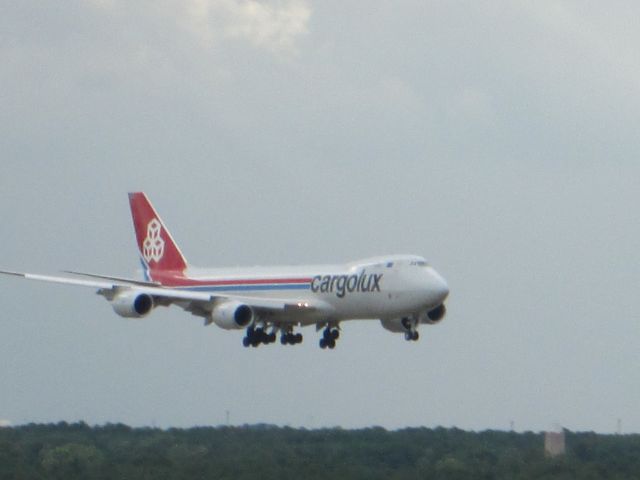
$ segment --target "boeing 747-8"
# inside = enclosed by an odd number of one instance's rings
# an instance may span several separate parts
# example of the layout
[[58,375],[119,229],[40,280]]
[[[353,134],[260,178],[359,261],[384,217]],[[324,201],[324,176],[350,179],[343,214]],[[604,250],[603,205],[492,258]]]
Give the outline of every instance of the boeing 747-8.
[[43,281],[90,287],[106,298],[118,315],[128,318],[146,317],[155,307],[175,305],[192,314],[204,318],[205,325],[215,324],[226,330],[241,329],[247,331],[242,343],[246,347],[275,342],[278,334],[283,345],[300,343],[303,335],[295,330],[299,327],[315,325],[317,331],[323,330],[319,343],[321,348],[333,349],[340,334],[340,324],[346,320],[377,319],[387,330],[404,334],[406,340],[415,341],[419,337],[417,329],[420,324],[436,324],[446,313],[444,302],[449,293],[447,283],[421,256],[395,255],[371,258],[337,265],[219,269],[202,270],[190,267],[171,235],[143,192],[128,194],[135,232],[145,278],[140,280],[68,271],[66,277],[4,271],[0,273]]

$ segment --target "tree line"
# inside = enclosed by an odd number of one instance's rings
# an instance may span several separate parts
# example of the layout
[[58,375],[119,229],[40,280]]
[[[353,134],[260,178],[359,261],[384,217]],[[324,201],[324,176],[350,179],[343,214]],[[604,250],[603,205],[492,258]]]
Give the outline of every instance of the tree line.
[[378,427],[355,430],[345,430],[338,428],[310,430],[260,425],[233,427],[200,427],[185,429],[132,428],[121,424],[90,426],[84,423],[33,424],[10,428],[0,428],[0,480],[27,479],[256,479],[390,479],[394,480],[411,479],[640,479],[640,435],[608,435],[566,432],[567,454],[561,457],[549,458],[544,455],[542,434],[495,431],[474,432],[441,428],[413,428],[391,431]]

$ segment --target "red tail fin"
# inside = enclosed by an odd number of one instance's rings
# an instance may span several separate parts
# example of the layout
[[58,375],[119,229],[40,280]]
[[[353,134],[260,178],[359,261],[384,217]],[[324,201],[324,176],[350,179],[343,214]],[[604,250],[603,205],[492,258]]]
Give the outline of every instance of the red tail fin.
[[153,279],[154,273],[170,271],[176,273],[182,273],[187,267],[186,260],[167,229],[146,196],[143,192],[129,193],[130,206],[138,245],[142,261]]

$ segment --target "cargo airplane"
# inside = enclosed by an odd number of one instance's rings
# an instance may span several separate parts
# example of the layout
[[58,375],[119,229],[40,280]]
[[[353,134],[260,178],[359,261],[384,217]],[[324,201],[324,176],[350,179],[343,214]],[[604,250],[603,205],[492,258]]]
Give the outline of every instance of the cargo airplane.
[[128,318],[146,317],[155,307],[176,305],[196,316],[204,318],[204,325],[214,324],[226,330],[246,330],[242,345],[246,347],[274,343],[278,334],[283,345],[293,345],[302,342],[302,335],[295,328],[315,325],[316,331],[323,330],[319,342],[321,348],[333,349],[340,334],[340,323],[347,320],[364,319],[379,319],[383,327],[392,332],[403,333],[406,340],[415,341],[419,336],[417,329],[420,324],[434,324],[442,320],[446,312],[444,302],[449,293],[447,283],[421,256],[397,255],[371,258],[338,265],[241,268],[204,270],[190,267],[171,235],[143,192],[129,193],[129,200],[138,247],[144,271],[144,280],[67,271],[64,277],[6,271],[0,273],[38,280],[93,288],[108,301],[118,315]]

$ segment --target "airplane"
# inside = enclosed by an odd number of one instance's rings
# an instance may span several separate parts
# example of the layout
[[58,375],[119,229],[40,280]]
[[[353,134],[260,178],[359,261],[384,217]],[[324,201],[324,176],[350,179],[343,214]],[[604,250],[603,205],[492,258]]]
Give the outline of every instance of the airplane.
[[316,331],[323,330],[318,345],[323,349],[334,349],[344,321],[372,319],[379,320],[384,328],[395,333],[404,333],[405,340],[414,341],[419,339],[418,325],[439,323],[446,314],[445,300],[449,293],[448,285],[441,275],[419,255],[396,255],[375,257],[336,265],[200,269],[191,267],[144,192],[129,193],[129,201],[144,278],[140,280],[82,272],[65,271],[66,276],[55,276],[0,270],[0,273],[35,280],[95,288],[110,303],[115,313],[122,317],[136,319],[145,317],[157,307],[175,305],[196,316],[203,318],[205,326],[212,324],[226,330],[245,330],[242,345],[250,347],[274,343],[278,334],[282,345],[294,345],[302,342],[304,336],[295,329],[315,324]]

